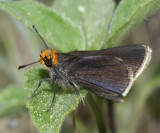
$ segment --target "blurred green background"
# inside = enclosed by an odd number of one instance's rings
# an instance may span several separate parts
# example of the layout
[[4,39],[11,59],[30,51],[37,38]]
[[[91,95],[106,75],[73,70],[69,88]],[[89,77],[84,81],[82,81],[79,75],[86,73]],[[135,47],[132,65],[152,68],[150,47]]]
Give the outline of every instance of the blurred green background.
[[[32,67],[41,67],[38,64],[28,67],[18,72],[18,66],[24,64],[36,61],[41,50],[44,50],[45,48],[37,35],[23,24],[5,12],[0,9],[0,132],[7,133],[34,133],[38,132],[36,128],[33,124],[30,116],[26,107],[26,102],[27,96],[24,92],[23,87],[25,80],[23,79],[23,75],[25,71]],[[114,103],[115,120],[117,131],[119,133],[159,133],[160,131],[160,14],[160,10],[158,10],[137,27],[125,38],[121,41],[119,45],[130,44],[142,44],[150,46],[153,51],[152,58],[150,63],[147,69],[138,79],[127,96],[124,103]],[[77,132],[82,133],[98,133],[96,122],[93,111],[90,106],[90,102],[87,102],[85,107],[81,102],[75,112],[76,116]],[[64,133],[68,133],[73,132],[72,115],[68,115],[65,120],[61,132]],[[105,120],[105,124],[109,123],[108,118],[107,107],[105,104],[103,112],[104,112],[106,118]],[[45,1],[40,1],[48,6],[53,2],[50,0]]]

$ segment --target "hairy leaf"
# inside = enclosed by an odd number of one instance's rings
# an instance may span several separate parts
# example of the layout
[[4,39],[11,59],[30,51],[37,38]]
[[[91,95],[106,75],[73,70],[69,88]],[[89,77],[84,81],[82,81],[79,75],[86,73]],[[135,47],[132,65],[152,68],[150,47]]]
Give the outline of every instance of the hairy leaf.
[[110,26],[109,34],[106,45],[109,47],[115,45],[121,41],[128,33],[145,19],[152,13],[160,6],[160,0],[122,0],[118,6],[116,10],[112,19],[111,28]]
[[78,28],[73,25],[67,20],[65,20],[59,15],[52,10],[44,6],[44,5],[34,1],[18,1],[8,2],[0,1],[0,8],[1,8],[8,12],[15,17],[29,26],[35,25],[42,36],[43,37],[52,45],[52,48],[56,48],[62,51],[81,50],[83,50],[85,46],[84,39],[83,41],[82,34]]
[[[43,82],[41,86],[35,95],[28,101],[27,106],[30,110],[30,112],[32,116],[33,121],[36,125],[40,132],[52,132],[57,133],[59,132],[63,121],[66,115],[76,108],[78,105],[80,98],[80,97],[75,89],[69,87],[65,88],[61,88],[57,86],[56,85],[57,90],[56,97],[53,105],[47,114],[46,112],[50,105],[54,94],[53,91],[53,84],[48,84],[50,83]],[[26,92],[30,94],[31,95],[36,88],[37,88],[38,84],[42,78],[50,77],[48,71],[40,68],[33,68],[35,69],[30,69],[29,71],[25,73],[25,77],[26,81],[25,88]],[[85,90],[82,90],[81,93],[83,97],[85,96],[86,92]]]

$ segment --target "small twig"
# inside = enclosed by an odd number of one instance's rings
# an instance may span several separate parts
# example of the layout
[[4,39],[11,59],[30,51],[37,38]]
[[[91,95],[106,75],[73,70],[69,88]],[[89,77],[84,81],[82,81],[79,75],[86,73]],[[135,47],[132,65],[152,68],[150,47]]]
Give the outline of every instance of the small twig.
[[[114,0],[116,4],[115,8],[114,6],[114,11],[113,9],[111,20],[110,18],[109,23],[106,35],[105,39],[103,43],[102,49],[106,48],[107,41],[108,41],[109,33],[110,31],[113,18],[114,15],[117,8],[117,6],[121,0]],[[108,46],[110,47],[110,44],[107,45]]]
[[109,126],[111,133],[116,133],[116,127],[115,120],[114,107],[113,102],[109,100],[105,101],[107,102],[108,110],[108,118],[109,122],[108,120]]
[[72,117],[73,125],[73,133],[78,133],[76,131],[76,127],[75,114],[75,109],[72,113]]
[[107,133],[106,125],[105,124],[104,120],[104,116],[102,112],[102,111],[98,105],[96,100],[92,97],[92,96],[89,92],[88,97],[89,104],[90,104],[93,111],[94,115],[96,119],[98,129],[99,133]]

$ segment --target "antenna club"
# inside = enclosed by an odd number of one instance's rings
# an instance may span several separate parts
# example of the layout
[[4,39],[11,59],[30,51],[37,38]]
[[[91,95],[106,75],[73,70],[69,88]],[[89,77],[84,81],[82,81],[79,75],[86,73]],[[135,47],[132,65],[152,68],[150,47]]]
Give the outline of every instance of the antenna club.
[[38,61],[28,64],[19,66],[18,69],[19,70],[30,65],[40,62]]
[[35,25],[32,25],[32,28],[35,29]]
[[[36,29],[35,25],[32,25],[32,28],[37,32],[38,32],[37,28]],[[40,33],[38,33],[38,34],[39,34]]]
[[18,69],[19,70],[25,66],[19,66]]

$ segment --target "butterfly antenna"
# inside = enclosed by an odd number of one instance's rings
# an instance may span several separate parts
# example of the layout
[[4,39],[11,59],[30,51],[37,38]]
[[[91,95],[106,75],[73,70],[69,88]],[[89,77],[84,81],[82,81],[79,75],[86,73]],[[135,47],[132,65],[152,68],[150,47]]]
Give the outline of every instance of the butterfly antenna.
[[40,38],[41,38],[45,45],[48,50],[48,47],[41,35],[39,33],[36,27],[35,26],[34,24],[32,27],[36,32]]
[[18,69],[19,70],[25,67],[39,62],[40,61],[38,61],[28,64],[19,66]]

